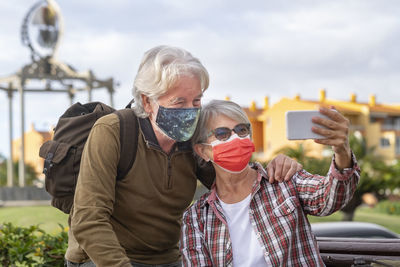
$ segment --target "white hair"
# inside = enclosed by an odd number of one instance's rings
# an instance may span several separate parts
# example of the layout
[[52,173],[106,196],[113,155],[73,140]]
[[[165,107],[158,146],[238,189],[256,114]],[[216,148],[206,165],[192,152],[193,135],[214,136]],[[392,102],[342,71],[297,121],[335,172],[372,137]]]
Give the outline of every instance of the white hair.
[[192,138],[192,145],[207,142],[208,135],[211,130],[209,126],[210,122],[218,116],[223,115],[227,117],[240,123],[250,123],[246,113],[239,105],[231,101],[221,100],[213,100],[201,107],[200,117],[197,126],[196,130]]
[[209,87],[209,76],[207,71],[198,59],[194,57],[187,51],[180,48],[168,46],[157,46],[147,51],[144,55],[134,82],[133,93],[134,103],[133,108],[137,117],[145,118],[149,116],[149,115],[144,109],[141,96],[142,94],[152,99],[156,100],[174,86],[178,79],[183,76],[196,77],[200,82],[201,88],[203,92]]

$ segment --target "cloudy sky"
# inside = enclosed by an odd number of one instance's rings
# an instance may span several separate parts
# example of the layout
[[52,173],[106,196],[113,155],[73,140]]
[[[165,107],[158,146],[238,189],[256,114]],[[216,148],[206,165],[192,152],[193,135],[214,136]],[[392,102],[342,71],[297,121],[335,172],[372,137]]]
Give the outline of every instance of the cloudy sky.
[[[368,95],[375,94],[379,103],[400,103],[400,4],[398,0],[386,0],[286,1],[259,0],[249,1],[225,0],[84,0],[58,0],[64,20],[64,35],[56,57],[82,71],[90,69],[100,78],[113,77],[119,84],[115,98],[115,106],[120,109],[130,100],[132,83],[143,52],[161,43],[185,48],[201,60],[210,73],[211,83],[204,100],[229,96],[232,100],[246,106],[254,99],[261,108],[265,96],[269,96],[272,104],[284,96],[292,97],[297,94],[306,99],[317,99],[319,88],[326,88],[328,98],[348,100],[351,92],[356,92],[358,101],[368,101]],[[20,29],[24,16],[36,0],[0,1],[0,78],[12,74],[30,61],[30,51],[20,43]],[[26,129],[33,123],[40,130],[49,128],[69,105],[68,96],[59,94],[26,94]],[[5,92],[0,92],[0,154],[8,155],[8,100]],[[18,94],[14,98],[14,137],[20,136]],[[103,89],[93,93],[93,99],[108,102],[108,97]],[[87,94],[81,93],[74,100],[82,102],[87,102]]]

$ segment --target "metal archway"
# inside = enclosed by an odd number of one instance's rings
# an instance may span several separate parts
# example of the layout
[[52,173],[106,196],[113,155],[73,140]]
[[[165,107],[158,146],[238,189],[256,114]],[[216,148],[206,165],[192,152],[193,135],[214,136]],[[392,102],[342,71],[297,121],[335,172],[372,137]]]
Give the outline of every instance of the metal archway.
[[[24,139],[25,127],[25,93],[67,93],[72,105],[75,94],[80,91],[86,91],[88,94],[88,101],[92,101],[92,90],[97,89],[106,88],[110,96],[110,105],[114,107],[113,98],[113,94],[115,91],[113,78],[104,79],[100,79],[95,76],[91,70],[83,72],[78,72],[71,66],[55,59],[54,55],[58,46],[62,33],[62,25],[63,21],[58,5],[52,0],[41,0],[32,6],[25,17],[23,23],[21,30],[21,42],[31,50],[31,63],[23,67],[15,73],[9,76],[0,78],[0,90],[6,91],[9,101],[9,156],[7,168],[7,186],[13,186],[13,177],[12,160],[13,156],[12,145],[13,132],[12,99],[14,93],[18,92],[20,99],[21,137],[21,142],[19,162],[19,172],[18,183],[20,187],[25,186],[25,143]],[[31,38],[32,32],[29,27],[37,26],[37,35],[38,43],[34,43]],[[33,83],[35,86],[28,86]]]

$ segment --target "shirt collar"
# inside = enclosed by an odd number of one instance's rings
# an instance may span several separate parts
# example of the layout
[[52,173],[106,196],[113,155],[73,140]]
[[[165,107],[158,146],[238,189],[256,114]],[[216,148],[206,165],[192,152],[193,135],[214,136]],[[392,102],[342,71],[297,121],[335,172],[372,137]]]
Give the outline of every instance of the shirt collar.
[[[253,195],[257,192],[260,187],[261,180],[264,179],[269,179],[266,171],[263,166],[259,163],[257,162],[253,162],[255,163],[249,163],[250,167],[254,169],[258,172],[257,179],[254,185],[253,184],[252,195]],[[217,200],[216,185],[215,180],[209,192],[206,196],[204,200],[201,204],[201,206],[203,206],[207,204],[209,205]]]

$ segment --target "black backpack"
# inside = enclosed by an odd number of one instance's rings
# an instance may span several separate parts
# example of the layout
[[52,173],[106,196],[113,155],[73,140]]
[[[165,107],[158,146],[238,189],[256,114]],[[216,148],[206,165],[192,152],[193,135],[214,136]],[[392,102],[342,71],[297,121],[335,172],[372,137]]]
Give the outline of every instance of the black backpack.
[[116,110],[111,107],[101,102],[93,102],[81,105],[79,102],[69,107],[59,119],[54,131],[54,135],[53,139],[44,143],[40,148],[39,155],[45,159],[43,171],[45,175],[45,184],[46,190],[52,197],[51,204],[65,213],[69,214],[72,206],[80,165],[83,149],[91,129],[96,121],[103,116],[114,112],[118,115],[120,122],[120,140],[121,154],[116,179],[119,180],[123,178],[131,168],[135,159],[137,147],[137,142],[139,134],[138,120],[129,104],[126,109]]

